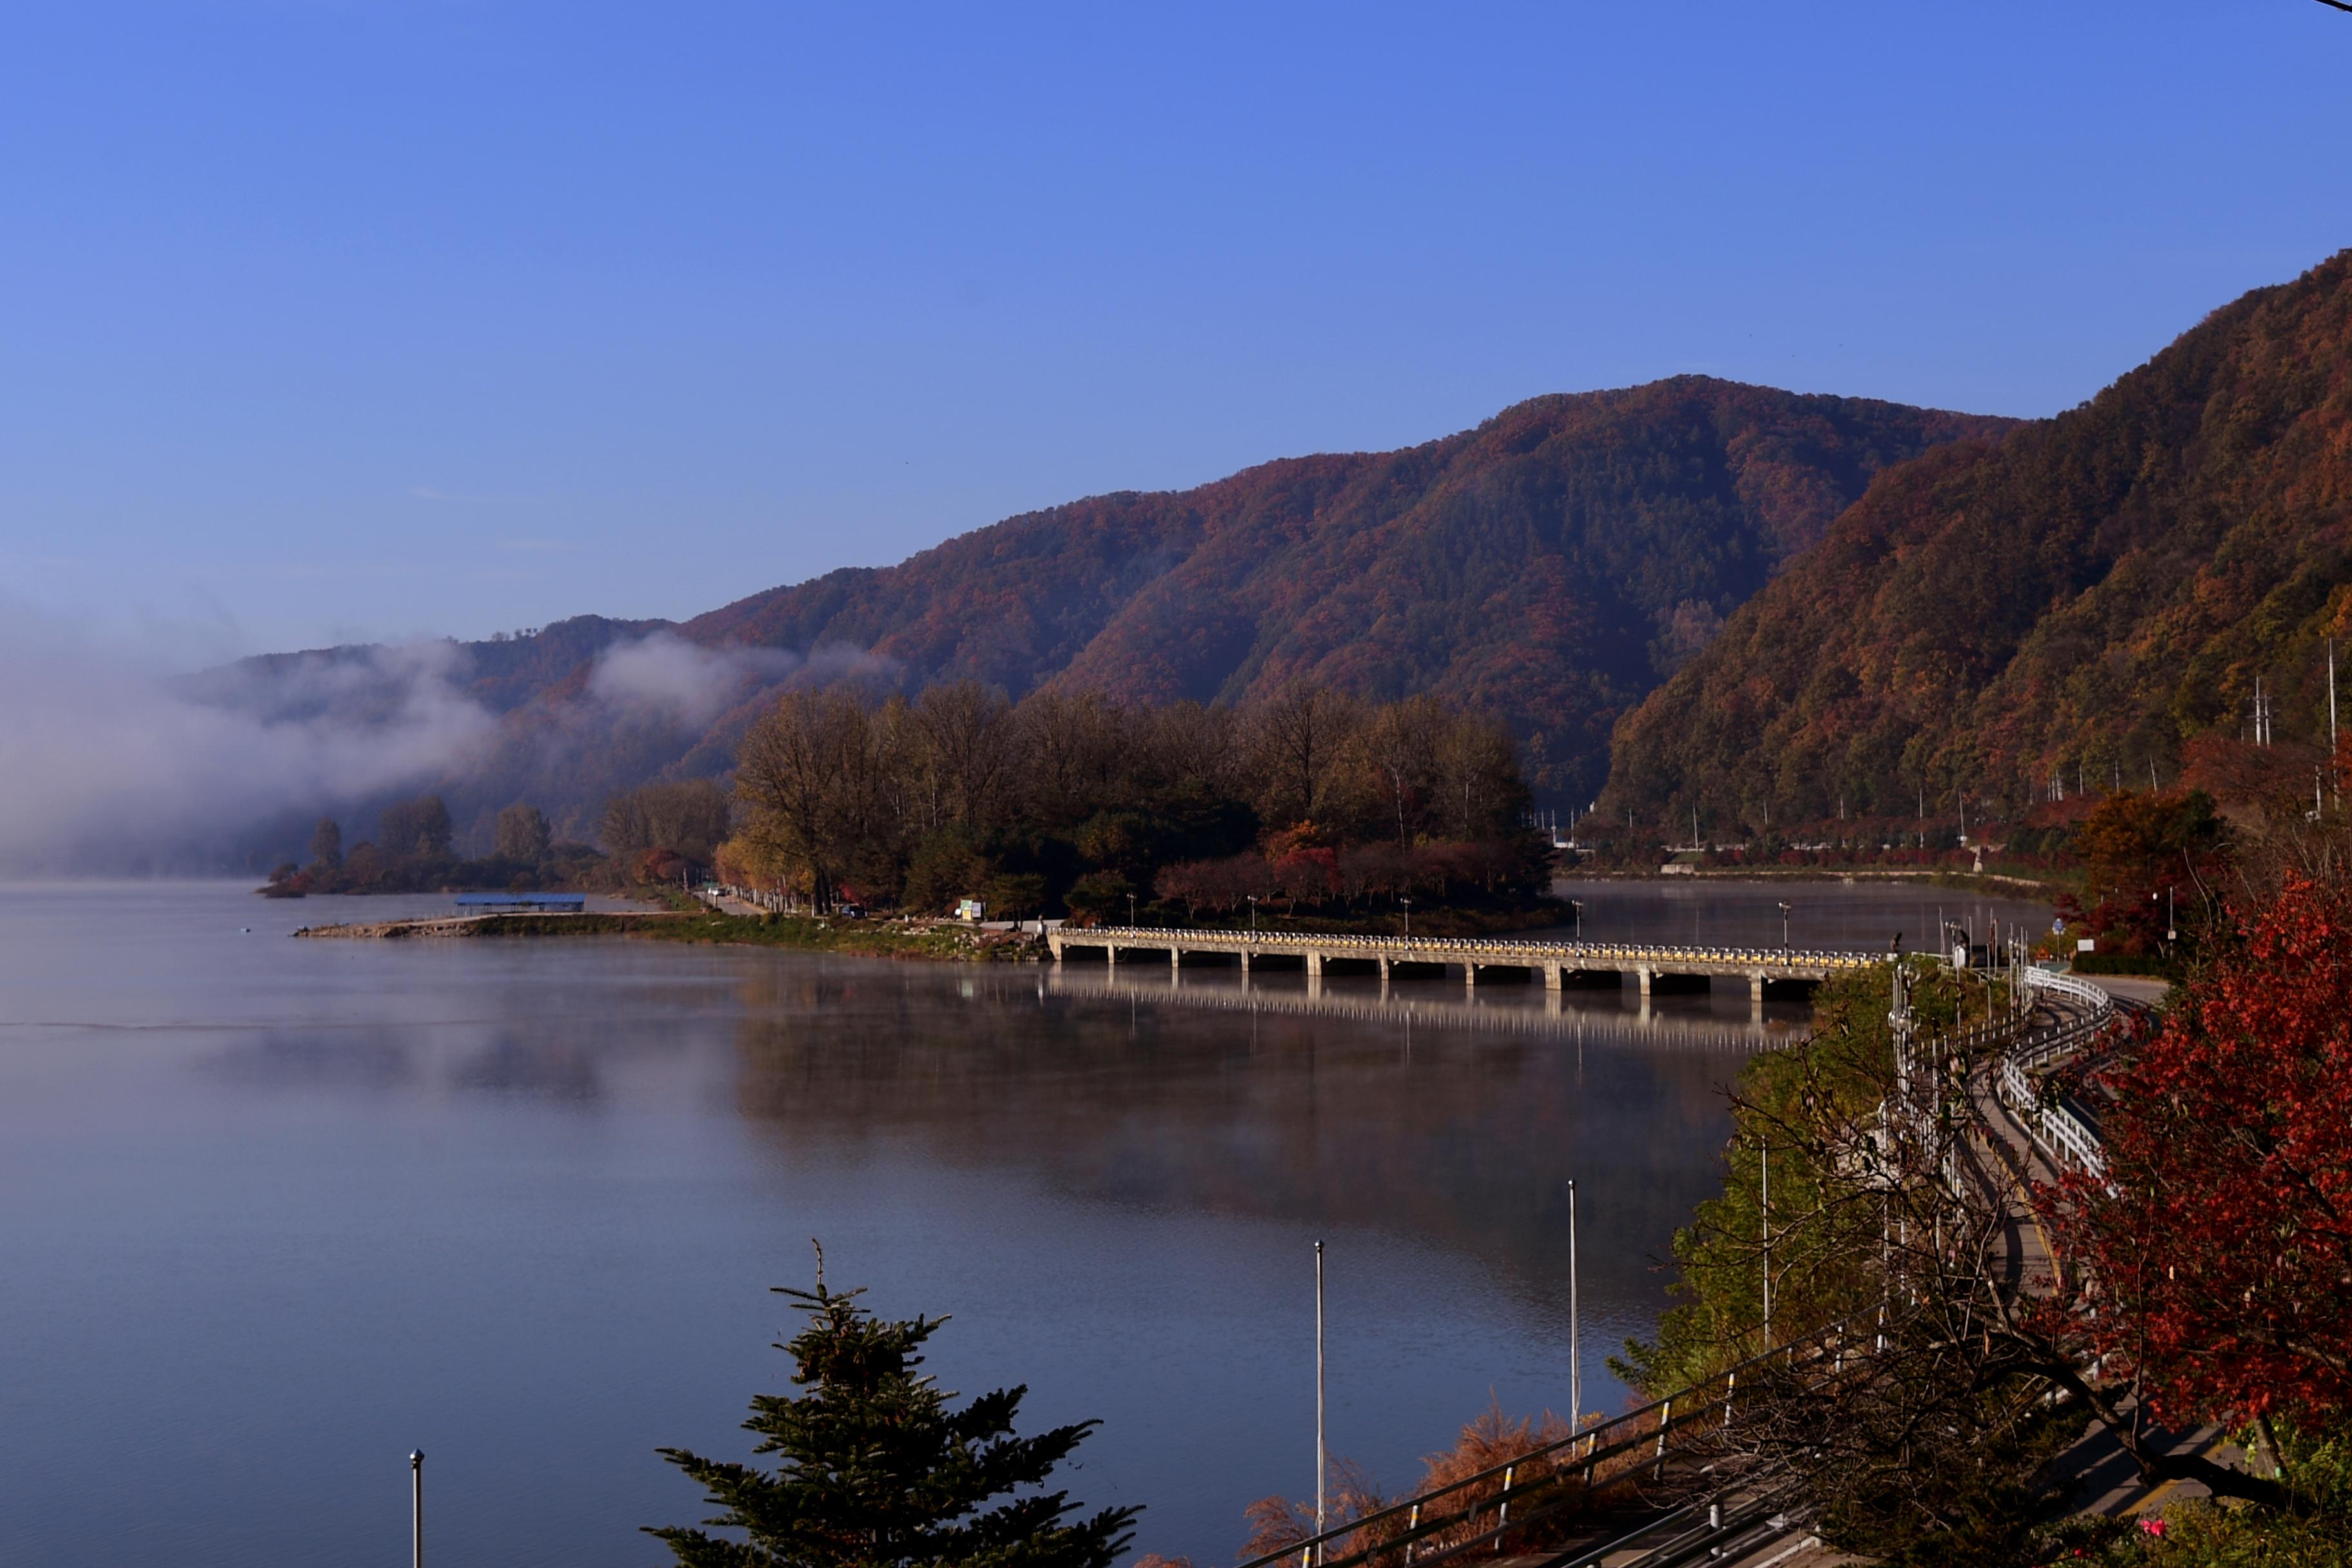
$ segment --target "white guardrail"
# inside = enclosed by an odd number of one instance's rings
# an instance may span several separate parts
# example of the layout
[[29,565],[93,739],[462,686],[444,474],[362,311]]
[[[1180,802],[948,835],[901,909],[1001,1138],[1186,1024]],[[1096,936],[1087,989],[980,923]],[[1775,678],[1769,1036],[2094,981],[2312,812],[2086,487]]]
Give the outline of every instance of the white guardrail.
[[1888,963],[1887,954],[1871,952],[1805,950],[1774,947],[1758,949],[1650,944],[1598,943],[1518,939],[1509,937],[1456,938],[1384,936],[1286,931],[1250,931],[1213,928],[1115,926],[1085,928],[1071,926],[1061,930],[1062,940],[1073,945],[1130,944],[1148,948],[1178,945],[1193,948],[1236,947],[1276,949],[1291,946],[1369,952],[1407,950],[1416,952],[1502,952],[1536,957],[1628,959],[1653,962],[1685,961],[1730,964],[1751,963],[1859,970]]
[[2001,1100],[2056,1163],[2104,1177],[2105,1170],[2103,1144],[2095,1133],[2065,1106],[2045,1100],[2029,1069],[2077,1052],[2105,1030],[2116,1016],[2113,999],[2105,990],[2078,977],[2030,968],[2023,972],[2027,987],[2066,999],[2084,1009],[2079,1015],[2028,1038],[2002,1059],[1996,1080]]

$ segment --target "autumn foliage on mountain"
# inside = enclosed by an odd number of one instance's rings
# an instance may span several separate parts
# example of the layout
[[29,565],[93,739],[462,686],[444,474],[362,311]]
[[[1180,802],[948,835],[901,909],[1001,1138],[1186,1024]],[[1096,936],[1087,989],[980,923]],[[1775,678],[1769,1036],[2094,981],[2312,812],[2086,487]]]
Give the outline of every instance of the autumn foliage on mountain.
[[1623,391],[1545,397],[1514,406],[1470,431],[1398,452],[1315,457],[1269,463],[1187,492],[1109,495],[1009,520],[879,571],[847,571],[754,596],[686,625],[689,638],[806,649],[845,645],[903,667],[911,683],[969,678],[1017,697],[1040,685],[1129,700],[1240,702],[1305,681],[1382,700],[1428,692],[1508,722],[1524,742],[1538,791],[1589,789],[1601,781],[1610,725],[1888,467],[1944,440],[1995,436],[2007,422],[1683,377]]
[[1993,442],[1965,440],[1885,473],[1821,542],[1731,618],[1722,635],[1618,726],[1608,805],[1675,821],[1692,809],[1722,823],[1819,821],[1838,812],[1908,817],[1921,798],[1945,815],[1964,792],[1987,814],[2014,813],[2063,789],[2175,786],[2198,742],[2250,742],[2257,679],[2273,714],[2260,793],[2309,801],[2327,738],[2326,642],[2352,633],[2347,510],[2352,510],[2352,252],[2287,283],[2239,299],[2084,405]]
[[[877,694],[970,679],[1014,701],[1038,689],[1157,704],[1186,700],[1235,706],[1307,683],[1377,701],[1426,693],[1508,724],[1522,744],[1532,786],[1548,801],[1587,800],[1604,776],[1610,726],[1863,492],[1874,476],[1946,440],[1996,437],[2009,421],[1681,377],[1627,390],[1542,397],[1511,407],[1473,429],[1399,451],[1285,458],[1183,492],[1109,494],[1002,521],[881,569],[847,569],[748,597],[682,625],[583,618],[446,651],[451,686],[498,718],[495,739],[466,769],[436,781],[467,838],[513,799],[540,803],[562,833],[593,833],[597,802],[652,779],[720,775],[777,692],[847,679]],[[275,701],[289,689],[349,711],[397,703],[390,686],[365,679],[367,650],[333,650],[240,666],[239,701]],[[613,682],[614,661],[649,637],[669,650],[678,682]],[[670,684],[696,687],[694,701],[658,700]]]

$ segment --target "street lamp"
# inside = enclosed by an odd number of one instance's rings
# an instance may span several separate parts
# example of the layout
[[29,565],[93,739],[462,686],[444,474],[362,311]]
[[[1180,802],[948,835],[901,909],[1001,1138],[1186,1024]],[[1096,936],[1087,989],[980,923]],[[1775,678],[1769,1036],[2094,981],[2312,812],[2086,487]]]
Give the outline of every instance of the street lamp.
[[1130,892],[1127,897],[1130,906],[1130,929],[1137,924],[1137,896]]
[[1575,939],[1580,944],[1581,941],[1581,920],[1584,907],[1580,900],[1570,900],[1574,913],[1575,921]]
[[1792,906],[1785,901],[1780,901],[1778,907],[1783,917],[1783,946],[1785,951],[1790,947],[1790,919]]
[[1401,901],[1403,910],[1404,938],[1410,940],[1410,910],[1411,900],[1409,896],[1401,896]]
[[1255,895],[1248,895],[1247,900],[1250,909],[1250,928],[1253,932],[1256,931],[1255,909],[1258,900]]

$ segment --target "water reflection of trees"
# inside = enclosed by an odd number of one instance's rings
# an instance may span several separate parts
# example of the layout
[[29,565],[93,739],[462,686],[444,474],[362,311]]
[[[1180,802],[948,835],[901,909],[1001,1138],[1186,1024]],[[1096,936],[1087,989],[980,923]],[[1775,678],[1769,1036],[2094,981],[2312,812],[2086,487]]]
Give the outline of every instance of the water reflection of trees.
[[776,965],[744,980],[739,1104],[763,1131],[799,1158],[863,1157],[913,1138],[929,1156],[963,1166],[1020,1170],[1077,1199],[1144,1208],[1192,1209],[1297,1223],[1374,1226],[1438,1246],[1526,1261],[1564,1254],[1567,1180],[1576,1177],[1588,1238],[1587,1266],[1634,1272],[1715,1184],[1712,1156],[1729,1124],[1718,1087],[1746,1057],[1724,1031],[1628,1030],[1601,1014],[1549,1033],[1489,1032],[1398,1014],[1391,1019],[1188,1005],[1167,996],[1052,991],[1037,971],[945,976],[865,968]]

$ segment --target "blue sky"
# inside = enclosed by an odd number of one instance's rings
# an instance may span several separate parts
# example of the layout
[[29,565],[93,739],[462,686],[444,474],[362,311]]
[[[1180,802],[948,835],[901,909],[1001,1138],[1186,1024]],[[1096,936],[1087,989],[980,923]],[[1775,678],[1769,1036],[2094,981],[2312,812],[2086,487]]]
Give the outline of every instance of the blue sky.
[[345,639],[482,634],[579,613],[680,616],[845,563],[880,563],[1010,513],[1110,489],[1182,487],[1282,454],[1404,445],[1470,425],[1519,398],[1696,371],[1788,386],[2030,416],[2074,404],[2244,289],[2288,277],[2351,240],[2352,18],[2308,0],[2187,4],[1419,6],[950,7],[215,0],[143,4],[10,6],[0,37],[0,606],[173,646],[184,659]]

